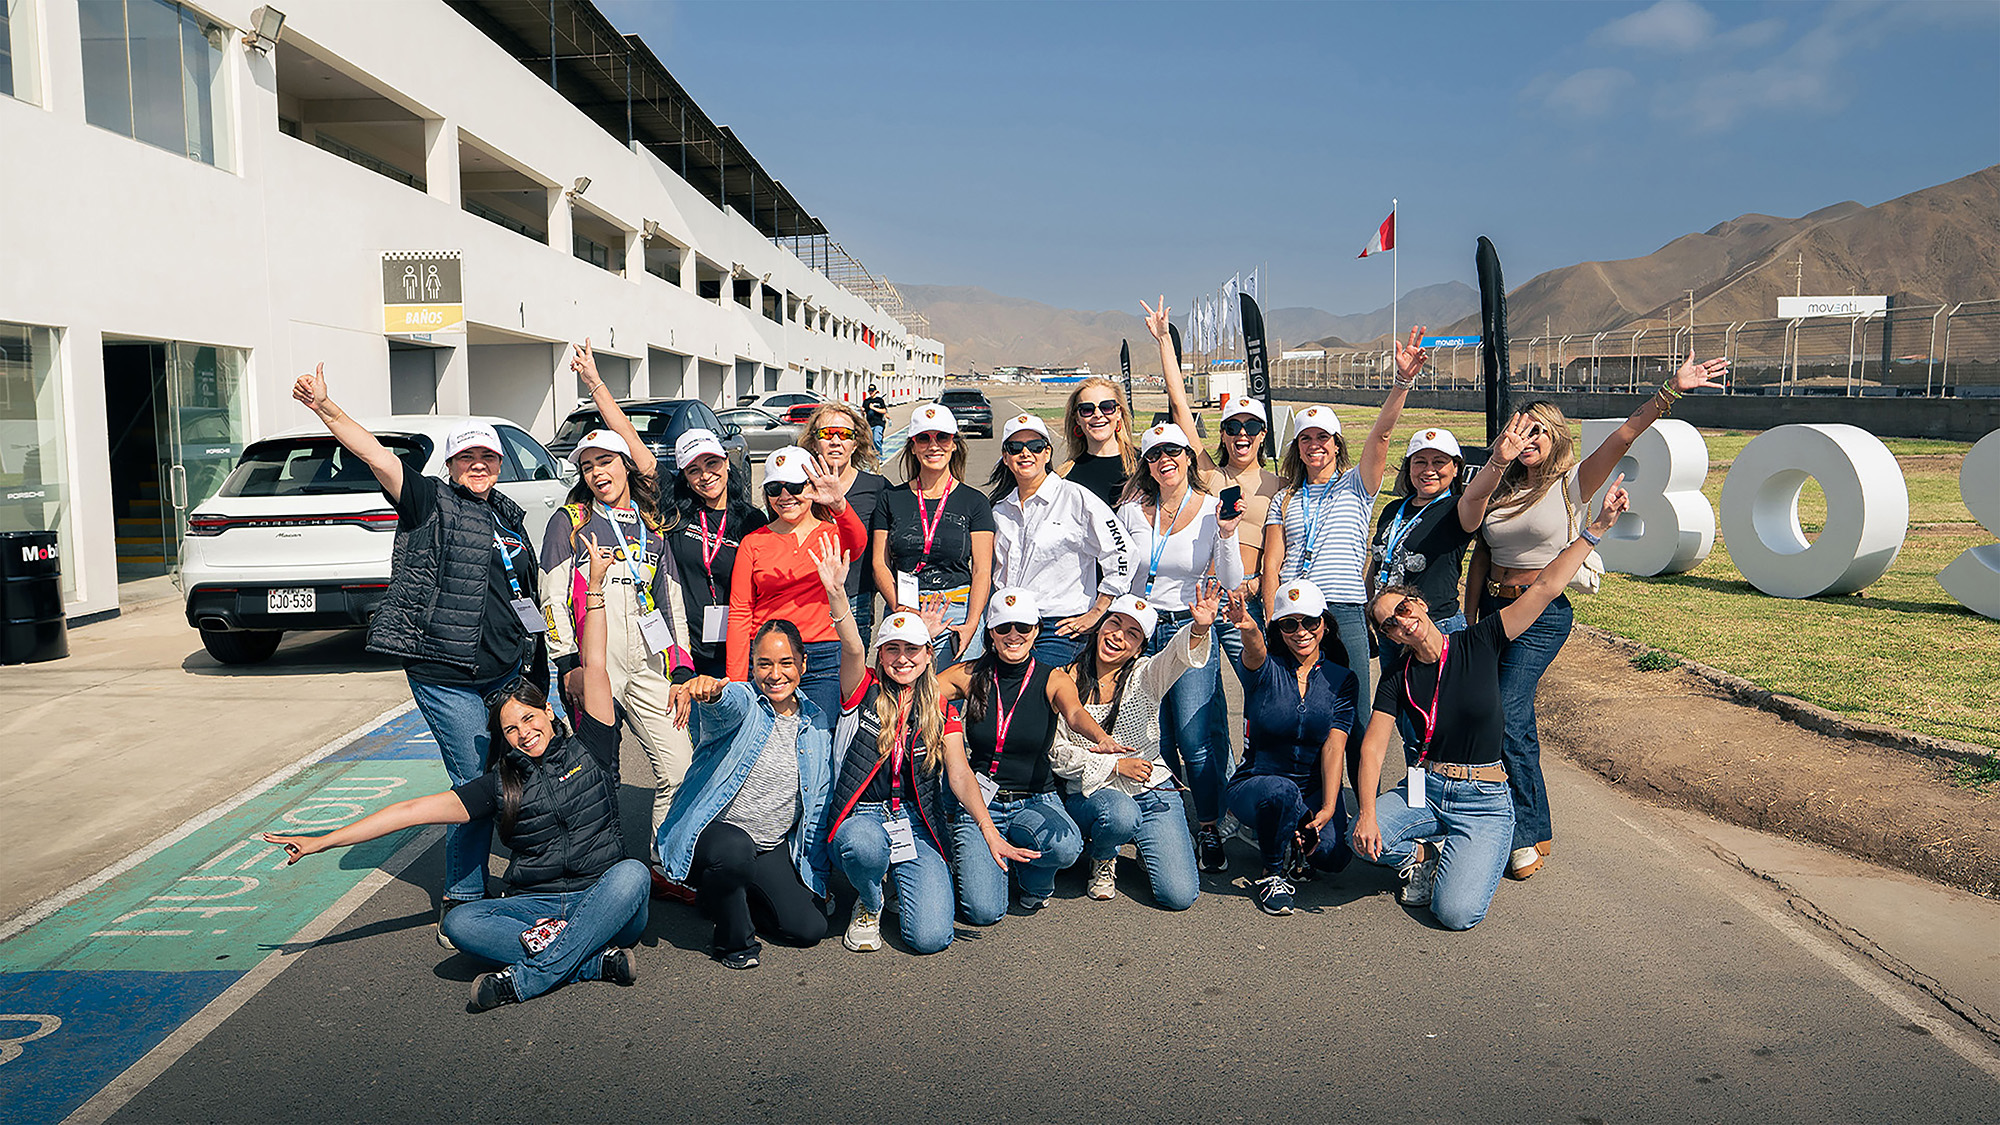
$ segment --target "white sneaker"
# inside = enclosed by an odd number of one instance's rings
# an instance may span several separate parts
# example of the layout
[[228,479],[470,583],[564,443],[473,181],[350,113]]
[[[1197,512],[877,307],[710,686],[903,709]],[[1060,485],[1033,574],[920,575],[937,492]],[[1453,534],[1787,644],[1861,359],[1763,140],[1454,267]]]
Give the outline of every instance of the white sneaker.
[[881,917],[879,913],[868,910],[857,900],[849,925],[843,938],[843,943],[848,950],[856,952],[873,951],[881,948],[882,942],[880,927]]
[[1397,892],[1397,902],[1407,906],[1427,906],[1432,900],[1438,857],[1433,849],[1420,846],[1417,855],[1430,857],[1420,859],[1401,870],[1404,882]]
[[1506,873],[1508,877],[1517,880],[1525,880],[1537,872],[1542,866],[1547,853],[1545,844],[1518,848],[1511,852]]
[[1115,898],[1115,859],[1092,861],[1091,874],[1085,891],[1090,898],[1098,900],[1109,900]]

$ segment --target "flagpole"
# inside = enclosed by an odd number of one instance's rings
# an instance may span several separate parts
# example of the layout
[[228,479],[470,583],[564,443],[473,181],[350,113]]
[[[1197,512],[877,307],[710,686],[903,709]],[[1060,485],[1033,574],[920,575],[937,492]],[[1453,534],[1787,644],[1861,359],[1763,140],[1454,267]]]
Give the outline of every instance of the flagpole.
[[1398,200],[1392,198],[1392,213],[1391,218],[1394,241],[1391,249],[1392,257],[1392,322],[1391,347],[1400,334],[1399,307],[1400,286],[1399,281],[1399,263],[1400,227],[1398,211],[1399,205]]

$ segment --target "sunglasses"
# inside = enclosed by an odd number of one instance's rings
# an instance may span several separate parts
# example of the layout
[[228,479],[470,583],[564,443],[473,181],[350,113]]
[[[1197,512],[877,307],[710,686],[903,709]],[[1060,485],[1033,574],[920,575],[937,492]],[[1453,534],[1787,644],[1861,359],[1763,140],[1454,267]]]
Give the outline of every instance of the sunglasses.
[[1033,623],[1008,622],[991,626],[990,630],[997,636],[1015,634],[1026,635],[1037,631],[1038,625]]
[[1154,447],[1144,455],[1144,460],[1149,464],[1158,462],[1164,459],[1179,456],[1190,451],[1184,446],[1168,444],[1163,444]]
[[1046,440],[1038,437],[1024,440],[1005,440],[1002,445],[1003,455],[1012,456],[1024,453],[1040,453],[1051,449],[1050,443]]
[[1094,402],[1078,402],[1076,409],[1080,417],[1091,417],[1101,414],[1107,416],[1115,415],[1121,406],[1117,399]]
[[1300,615],[1292,615],[1277,619],[1272,624],[1276,632],[1283,634],[1289,634],[1305,630],[1309,630],[1324,623],[1320,618]]
[[1232,418],[1221,423],[1221,429],[1224,434],[1230,436],[1256,436],[1262,434],[1266,428],[1263,421],[1252,418]]
[[841,426],[824,426],[814,429],[813,434],[818,440],[831,440],[835,439],[850,441],[854,440],[856,432],[853,428]]
[[939,431],[926,431],[910,439],[911,444],[922,445],[954,445],[957,439],[955,435]]
[[774,481],[765,483],[763,487],[764,494],[767,498],[783,494],[794,496],[800,496],[805,490],[807,486],[804,482],[792,482]]

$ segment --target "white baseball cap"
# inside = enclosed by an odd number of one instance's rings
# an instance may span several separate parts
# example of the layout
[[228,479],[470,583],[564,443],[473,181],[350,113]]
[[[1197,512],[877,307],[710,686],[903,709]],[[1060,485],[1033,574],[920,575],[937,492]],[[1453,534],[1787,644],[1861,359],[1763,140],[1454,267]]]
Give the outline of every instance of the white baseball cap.
[[1293,416],[1292,432],[1294,437],[1308,429],[1315,428],[1323,429],[1331,435],[1338,435],[1341,431],[1341,426],[1337,416],[1331,408],[1323,405],[1316,405],[1305,408]]
[[1007,420],[1001,430],[1001,435],[1003,440],[1023,431],[1032,431],[1052,442],[1053,438],[1045,422],[1036,415],[1024,413]]
[[676,465],[683,470],[694,461],[706,455],[728,456],[714,431],[699,426],[684,431],[675,444],[674,452]]
[[808,483],[807,465],[813,454],[793,444],[773,452],[765,461],[764,483]]
[[1162,445],[1173,445],[1191,449],[1192,445],[1186,437],[1184,432],[1177,424],[1165,423],[1150,427],[1142,437],[1140,451],[1142,458],[1156,447]]
[[629,458],[631,454],[630,446],[623,437],[612,431],[604,429],[593,429],[584,435],[569,456],[569,460],[580,467],[583,456],[591,450],[603,450]]
[[1032,591],[1024,587],[1010,586],[996,590],[988,604],[986,612],[986,627],[990,628],[1009,623],[1039,624],[1040,616],[1038,604]]
[[928,628],[919,614],[905,611],[890,615],[881,622],[874,638],[874,648],[878,649],[888,641],[901,641],[920,646],[928,646],[932,640]]
[[1287,616],[1300,615],[1315,618],[1324,616],[1327,606],[1326,599],[1317,585],[1309,580],[1299,579],[1279,587],[1272,616],[1272,622]]
[[1268,424],[1268,419],[1264,406],[1259,400],[1246,396],[1233,397],[1223,411],[1222,418],[1226,419],[1238,416],[1250,416]]
[[483,448],[499,454],[503,451],[498,432],[493,426],[482,423],[473,423],[449,432],[445,443],[443,456],[447,460],[468,449]]
[[911,437],[924,432],[941,432],[955,435],[959,433],[959,427],[954,415],[948,408],[937,404],[931,404],[920,408],[913,413],[909,427],[909,433]]
[[1128,594],[1116,598],[1106,610],[1106,615],[1115,614],[1122,614],[1131,618],[1138,624],[1146,637],[1150,638],[1154,633],[1158,620],[1157,611],[1146,602],[1135,595]]
[[1442,452],[1451,457],[1462,458],[1461,448],[1455,437],[1448,429],[1427,429],[1418,431],[1411,437],[1405,457],[1413,455],[1421,450],[1430,449]]

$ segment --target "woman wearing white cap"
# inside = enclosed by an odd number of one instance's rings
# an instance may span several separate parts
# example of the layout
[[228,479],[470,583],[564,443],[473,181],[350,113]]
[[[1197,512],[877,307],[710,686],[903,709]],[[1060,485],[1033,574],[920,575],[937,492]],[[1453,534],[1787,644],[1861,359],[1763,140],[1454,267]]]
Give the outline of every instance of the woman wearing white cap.
[[969,659],[977,655],[979,630],[991,583],[995,527],[989,498],[963,482],[967,452],[951,410],[932,403],[917,409],[911,416],[908,442],[900,458],[906,482],[883,495],[872,518],[872,561],[877,587],[885,601],[885,613],[918,611],[920,594],[940,594],[946,599],[945,626],[935,642],[942,660]]
[[[854,407],[845,403],[827,402],[814,409],[804,426],[800,445],[816,456],[839,480],[848,503],[865,529],[870,526],[881,496],[890,488],[887,479],[879,473],[878,448]],[[873,629],[875,592],[873,566],[865,553],[850,572],[846,594],[860,634],[867,638]]]
[[[1519,596],[1460,632],[1445,635],[1431,618],[1421,590],[1411,586],[1389,587],[1375,596],[1369,612],[1376,627],[1408,649],[1408,659],[1386,673],[1374,699],[1355,787],[1360,800],[1352,836],[1353,850],[1368,861],[1396,868],[1406,881],[1398,896],[1406,906],[1428,905],[1439,925],[1451,930],[1468,930],[1485,916],[1515,842],[1516,807],[1507,781],[1512,765],[1504,762],[1503,741],[1513,719],[1506,711],[1504,651],[1551,608],[1594,546],[1630,505],[1620,478],[1612,483],[1597,519],[1582,529]],[[1419,735],[1418,750],[1403,784],[1377,796],[1390,733],[1400,720],[1413,724]]]
[[995,829],[965,755],[959,718],[943,705],[933,668],[932,633],[942,626],[935,609],[925,615],[903,612],[887,616],[875,637],[875,663],[847,698],[834,734],[834,781],[828,819],[828,852],[858,893],[843,944],[856,953],[880,948],[885,878],[896,884],[900,936],[913,953],[939,952],[952,941],[956,899],[948,860],[950,831],[944,799],[945,786],[978,824],[988,853],[1003,871],[1009,860],[1032,862],[1040,853],[1013,846]]
[[[986,651],[979,659],[950,667],[938,676],[939,692],[945,702],[960,702],[967,755],[992,823],[1013,844],[1040,854],[1012,867],[1020,889],[1017,905],[1024,913],[1039,910],[1052,897],[1055,874],[1074,862],[1082,850],[1082,838],[1062,803],[1049,757],[1059,718],[1106,754],[1129,750],[1110,739],[1081,703],[1070,675],[1032,656],[1040,613],[1032,593],[1020,587],[995,590],[986,615]],[[981,821],[962,804],[953,819],[955,866],[961,911],[968,922],[981,926],[995,924],[1007,910],[1008,873],[989,861]]]
[[1332,627],[1323,593],[1311,582],[1300,578],[1278,586],[1271,627],[1281,643],[1271,647],[1240,598],[1232,599],[1230,611],[1245,638],[1245,758],[1227,792],[1230,810],[1257,835],[1262,871],[1255,884],[1259,908],[1270,915],[1291,914],[1295,880],[1310,879],[1316,870],[1339,871],[1349,862],[1341,787],[1348,747],[1358,735],[1351,671],[1325,655],[1324,645]]
[[1363,605],[1366,595],[1364,573],[1369,544],[1368,521],[1386,468],[1389,437],[1428,355],[1418,342],[1424,328],[1412,327],[1408,345],[1396,342],[1397,374],[1362,448],[1359,463],[1352,463],[1338,418],[1330,407],[1315,404],[1293,416],[1294,437],[1286,450],[1280,472],[1287,486],[1270,506],[1264,530],[1262,597],[1268,620],[1280,583],[1309,578],[1327,598],[1347,667],[1355,672],[1356,712],[1365,706],[1370,674],[1369,636]]
[[1113,598],[1131,588],[1133,567],[1130,536],[1113,511],[1085,487],[1049,473],[1053,442],[1047,426],[1038,416],[1023,413],[1001,423],[1002,452],[990,478],[995,529],[994,584],[1032,589],[1044,614],[1035,650],[1036,658],[1059,668],[1074,660],[1086,634],[1101,621]]
[[[293,397],[318,415],[344,448],[369,466],[399,516],[389,591],[369,627],[368,650],[401,657],[416,702],[434,736],[453,785],[463,785],[486,772],[490,742],[486,696],[516,680],[534,662],[546,625],[537,600],[537,568],[522,509],[495,488],[502,466],[500,438],[493,426],[475,422],[448,434],[443,450],[449,482],[408,470],[402,460],[328,398],[321,365],[295,382]],[[446,828],[445,886],[438,919],[461,902],[483,899],[493,821],[482,819]],[[438,941],[450,947],[440,927]]]
[[[1473,535],[1458,519],[1459,483],[1465,463],[1458,442],[1449,430],[1428,427],[1412,435],[1394,487],[1403,499],[1385,506],[1377,521],[1368,574],[1370,595],[1387,586],[1409,584],[1424,590],[1433,620],[1448,634],[1464,628],[1466,621],[1459,600],[1464,557]],[[1385,675],[1401,658],[1401,647],[1384,636],[1380,644],[1380,663]]]
[[1091,870],[1086,892],[1093,899],[1108,900],[1115,896],[1115,865],[1120,846],[1132,843],[1146,869],[1155,902],[1165,910],[1189,909],[1200,891],[1196,859],[1178,783],[1160,758],[1162,700],[1181,676],[1208,663],[1212,629],[1221,596],[1219,584],[1207,583],[1194,602],[1191,618],[1158,655],[1143,655],[1157,625],[1157,613],[1146,601],[1129,594],[1117,598],[1091,635],[1078,661],[1069,668],[1086,711],[1118,741],[1134,748],[1129,755],[1105,755],[1063,723],[1051,751],[1052,767],[1067,782],[1065,806],[1087,839]]
[[[1131,590],[1159,613],[1148,654],[1163,652],[1183,623],[1189,620],[1204,577],[1212,574],[1226,589],[1233,590],[1243,581],[1242,560],[1236,537],[1238,518],[1221,519],[1218,503],[1193,471],[1193,447],[1179,426],[1169,423],[1151,427],[1140,439],[1144,467],[1132,483],[1135,498],[1120,507],[1118,515],[1134,538],[1136,568]],[[1203,871],[1221,871],[1227,866],[1217,825],[1233,752],[1220,680],[1220,652],[1215,649],[1203,666],[1180,678],[1166,696],[1167,718],[1162,727],[1162,753],[1170,758],[1177,754],[1183,767],[1180,775],[1191,788],[1200,828],[1197,841]]]

